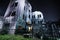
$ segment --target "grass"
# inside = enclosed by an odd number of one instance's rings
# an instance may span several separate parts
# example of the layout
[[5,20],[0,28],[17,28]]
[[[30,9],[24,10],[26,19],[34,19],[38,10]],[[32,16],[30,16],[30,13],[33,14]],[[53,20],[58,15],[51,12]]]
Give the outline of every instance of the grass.
[[33,40],[30,38],[24,38],[23,36],[19,35],[0,35],[0,40]]
[[[0,40],[32,40],[32,38],[24,38],[23,36],[19,35],[0,35]],[[43,40],[60,40],[60,38],[54,38],[56,39],[52,38],[46,38]],[[34,40],[36,39],[35,37]]]

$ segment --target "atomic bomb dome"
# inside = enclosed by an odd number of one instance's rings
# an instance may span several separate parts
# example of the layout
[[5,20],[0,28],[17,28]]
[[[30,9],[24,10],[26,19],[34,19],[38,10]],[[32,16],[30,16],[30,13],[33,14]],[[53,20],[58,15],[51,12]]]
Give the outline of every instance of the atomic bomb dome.
[[[43,15],[42,12],[39,11],[32,12],[32,7],[31,4],[27,0],[11,0],[5,13],[4,17],[6,19],[6,21],[8,21],[9,22],[9,29],[10,29],[8,33],[10,34],[14,34],[15,33],[15,30],[11,30],[11,29],[16,29],[16,25],[18,21],[20,21],[19,19],[21,19],[21,21],[20,24],[22,24],[22,20],[24,20],[25,21],[25,23],[29,23],[32,24],[32,22],[33,20],[32,19],[34,18],[34,19],[37,19],[37,21],[42,21],[43,20]],[[36,21],[36,20],[35,20]],[[25,27],[24,28],[25,28]]]

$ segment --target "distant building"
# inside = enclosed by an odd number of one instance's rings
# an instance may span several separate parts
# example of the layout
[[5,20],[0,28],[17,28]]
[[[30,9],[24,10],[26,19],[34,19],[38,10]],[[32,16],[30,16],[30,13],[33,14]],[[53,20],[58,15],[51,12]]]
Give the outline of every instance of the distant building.
[[3,20],[4,21],[3,19],[4,18],[0,16],[0,32],[1,32],[3,28],[3,22],[4,24]]

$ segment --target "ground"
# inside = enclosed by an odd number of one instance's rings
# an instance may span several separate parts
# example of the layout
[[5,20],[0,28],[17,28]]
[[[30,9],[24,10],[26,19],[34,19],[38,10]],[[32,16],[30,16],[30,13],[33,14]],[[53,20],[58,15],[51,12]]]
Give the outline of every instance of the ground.
[[32,38],[24,38],[23,36],[19,35],[0,35],[0,40],[32,40]]

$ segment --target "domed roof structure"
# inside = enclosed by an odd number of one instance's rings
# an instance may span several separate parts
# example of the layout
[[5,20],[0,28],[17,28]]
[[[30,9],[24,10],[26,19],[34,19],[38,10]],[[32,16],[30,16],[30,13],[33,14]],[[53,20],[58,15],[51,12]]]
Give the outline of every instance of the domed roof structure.
[[34,11],[36,12],[33,12],[33,17],[34,15],[36,20],[37,19],[43,20],[43,16],[42,12],[38,11]]

